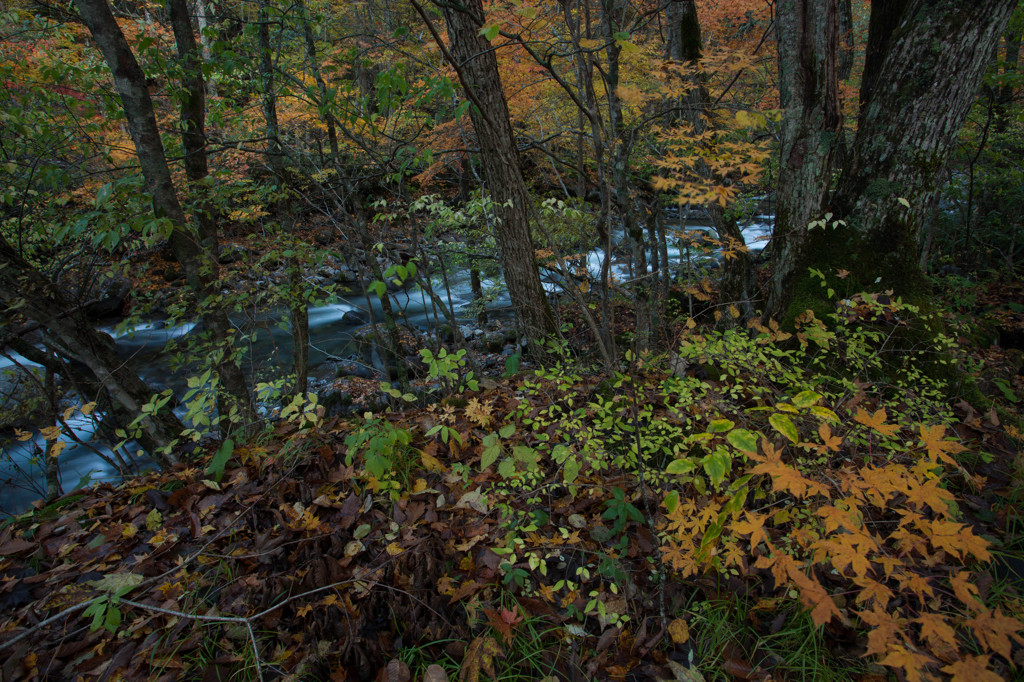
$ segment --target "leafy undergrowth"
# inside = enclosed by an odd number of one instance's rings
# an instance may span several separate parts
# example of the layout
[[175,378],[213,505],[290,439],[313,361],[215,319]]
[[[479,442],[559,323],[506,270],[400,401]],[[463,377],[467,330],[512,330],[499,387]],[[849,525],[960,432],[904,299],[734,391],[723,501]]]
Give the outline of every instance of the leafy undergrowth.
[[676,354],[630,361],[629,371],[612,377],[586,376],[567,361],[480,393],[465,391],[423,409],[328,421],[301,409],[257,442],[222,450],[213,462],[80,492],[9,524],[0,531],[3,670],[5,678],[215,679],[436,680],[520,679],[993,680],[1013,678],[1024,663],[1024,572],[1021,497],[1014,480],[1021,435],[1007,420],[1020,418],[1000,407],[981,414],[923,374],[925,362],[945,362],[947,349],[898,351],[891,343],[902,312],[869,297],[847,301],[833,328],[807,317],[795,338],[770,327],[683,335]]

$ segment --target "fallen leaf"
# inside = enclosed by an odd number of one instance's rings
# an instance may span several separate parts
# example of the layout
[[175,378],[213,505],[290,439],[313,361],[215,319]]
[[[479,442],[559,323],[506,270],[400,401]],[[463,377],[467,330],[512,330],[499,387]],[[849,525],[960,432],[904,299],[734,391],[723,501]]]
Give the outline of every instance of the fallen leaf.
[[688,641],[689,637],[689,631],[687,622],[681,618],[677,618],[670,623],[668,628],[669,634],[673,642],[677,644],[682,644]]
[[437,664],[431,664],[426,670],[422,682],[448,682],[448,676],[443,667]]
[[471,642],[465,655],[459,675],[460,682],[479,682],[482,673],[493,679],[497,677],[496,671],[494,666],[495,658],[503,656],[503,652],[497,641],[492,637],[478,637]]

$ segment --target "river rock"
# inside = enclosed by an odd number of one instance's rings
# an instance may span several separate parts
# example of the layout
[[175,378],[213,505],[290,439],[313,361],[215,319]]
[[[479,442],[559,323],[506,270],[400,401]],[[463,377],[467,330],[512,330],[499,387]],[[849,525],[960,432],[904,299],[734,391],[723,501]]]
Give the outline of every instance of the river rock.
[[343,264],[337,268],[334,277],[334,281],[343,284],[350,284],[358,281],[358,277],[355,271],[347,264]]
[[363,325],[369,323],[370,319],[368,314],[362,310],[354,309],[345,312],[341,318],[341,322],[348,325]]
[[375,378],[375,374],[372,369],[363,364],[347,360],[343,360],[336,363],[336,378],[349,377],[354,377],[366,379],[371,379]]
[[228,243],[221,245],[218,257],[218,262],[222,265],[226,265],[246,260],[250,252],[246,247],[240,245]]
[[87,306],[85,310],[88,316],[95,318],[104,318],[120,316],[124,310],[126,300],[132,289],[132,282],[122,275],[116,275],[101,281],[97,288],[94,301]]

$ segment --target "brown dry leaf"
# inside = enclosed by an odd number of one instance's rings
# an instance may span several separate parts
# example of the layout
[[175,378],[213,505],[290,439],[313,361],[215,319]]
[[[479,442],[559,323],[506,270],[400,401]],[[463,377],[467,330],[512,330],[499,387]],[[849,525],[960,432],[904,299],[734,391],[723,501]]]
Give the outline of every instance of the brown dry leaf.
[[383,678],[385,682],[411,682],[411,673],[408,665],[404,662],[397,659],[393,659],[387,664]]
[[449,678],[443,667],[437,664],[431,664],[426,670],[422,682],[448,682]]
[[477,637],[470,644],[465,656],[459,675],[459,682],[479,682],[481,672],[491,678],[497,677],[494,665],[495,658],[502,656],[503,652],[498,642],[492,637]]
[[672,680],[662,680],[659,682],[707,682],[702,674],[696,667],[688,668],[673,660],[668,660],[668,665],[673,675]]
[[465,415],[472,421],[484,429],[491,423],[492,402],[481,403],[477,398],[471,398],[467,403],[465,410]]

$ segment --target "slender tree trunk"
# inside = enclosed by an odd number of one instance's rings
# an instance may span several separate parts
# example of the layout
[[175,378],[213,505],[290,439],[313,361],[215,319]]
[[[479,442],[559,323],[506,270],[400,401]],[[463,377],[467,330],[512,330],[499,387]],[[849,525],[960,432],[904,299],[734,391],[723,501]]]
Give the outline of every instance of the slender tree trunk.
[[839,44],[837,72],[838,79],[843,82],[851,77],[854,60],[855,45],[852,6],[852,0],[838,0],[838,34]]
[[[711,203],[707,209],[726,251],[720,288],[722,302],[736,305],[741,314],[740,320],[744,320],[753,314],[754,278],[752,259],[745,248],[742,233],[735,220],[727,217],[721,207]],[[695,69],[704,49],[695,0],[670,0],[668,15],[670,19],[669,36],[670,55],[673,59],[689,63]],[[693,77],[692,86],[683,101],[683,116],[697,136],[703,133],[710,127],[710,96],[700,74]],[[707,181],[713,181],[712,170],[704,160],[698,160],[696,169],[698,174]],[[720,319],[727,326],[736,321],[729,315]]]
[[629,169],[631,150],[630,135],[624,124],[622,105],[618,92],[620,77],[620,58],[621,49],[614,37],[619,27],[618,19],[624,11],[618,0],[606,0],[602,14],[601,28],[606,47],[605,91],[608,111],[608,129],[610,136],[608,142],[612,152],[612,180],[614,184],[612,195],[617,212],[625,227],[630,246],[634,280],[631,287],[633,294],[635,321],[635,337],[638,351],[649,348],[651,329],[650,289],[643,230],[638,219],[632,196]]
[[336,119],[333,112],[334,104],[322,75],[318,58],[310,19],[307,8],[302,0],[297,0],[296,7],[301,18],[308,67],[317,85],[320,96],[319,108],[321,117],[327,129],[328,137],[332,160],[337,160],[339,151]]
[[529,222],[531,200],[523,179],[516,144],[495,55],[490,44],[479,32],[485,21],[482,0],[467,0],[461,8],[445,3],[440,6],[445,19],[450,46],[446,52],[473,107],[469,110],[479,141],[484,168],[500,221],[495,230],[495,238],[499,249],[506,281],[516,316],[536,357],[544,357],[543,341],[557,333],[554,317],[542,286],[534,253]]
[[222,428],[226,434],[238,423],[247,431],[255,427],[257,420],[248,384],[236,360],[233,340],[234,330],[223,307],[216,302],[220,296],[209,273],[213,272],[216,255],[204,250],[189,230],[173,184],[144,74],[113,16],[106,0],[75,0],[76,7],[108,64],[121,100],[141,168],[158,217],[168,219],[172,227],[169,241],[176,258],[182,266],[187,282],[203,308],[200,314],[217,347],[214,361],[219,377],[218,406],[220,415],[227,419]]
[[[261,95],[267,140],[266,158],[276,181],[278,195],[275,206],[279,226],[289,242],[288,249],[293,253],[287,265],[288,287],[287,303],[289,310],[293,360],[292,371],[294,380],[292,395],[305,396],[308,389],[309,341],[308,310],[300,260],[298,254],[301,247],[294,233],[294,220],[290,204],[284,148],[281,142],[269,28],[270,18],[267,0],[260,0],[258,17],[257,36],[261,82]],[[336,138],[331,153],[336,155]]]
[[[209,39],[206,34],[206,30],[208,26],[208,10],[205,0],[196,0],[195,4],[196,8],[197,24],[201,49],[201,54],[203,62],[208,64],[212,62],[212,52]],[[207,81],[205,85],[207,94],[211,99],[217,96],[215,84],[211,81]]]
[[[169,13],[183,75],[182,81],[183,91],[180,110],[181,124],[181,134],[184,151],[184,165],[190,192],[195,196],[195,216],[202,248],[209,254],[216,254],[218,247],[218,232],[213,214],[215,208],[208,199],[208,192],[201,184],[208,175],[208,159],[206,151],[205,118],[205,90],[202,72],[202,61],[198,52],[186,0],[168,0]],[[210,259],[211,277],[215,280],[218,276],[216,259]],[[202,5],[202,0],[196,4]]]

